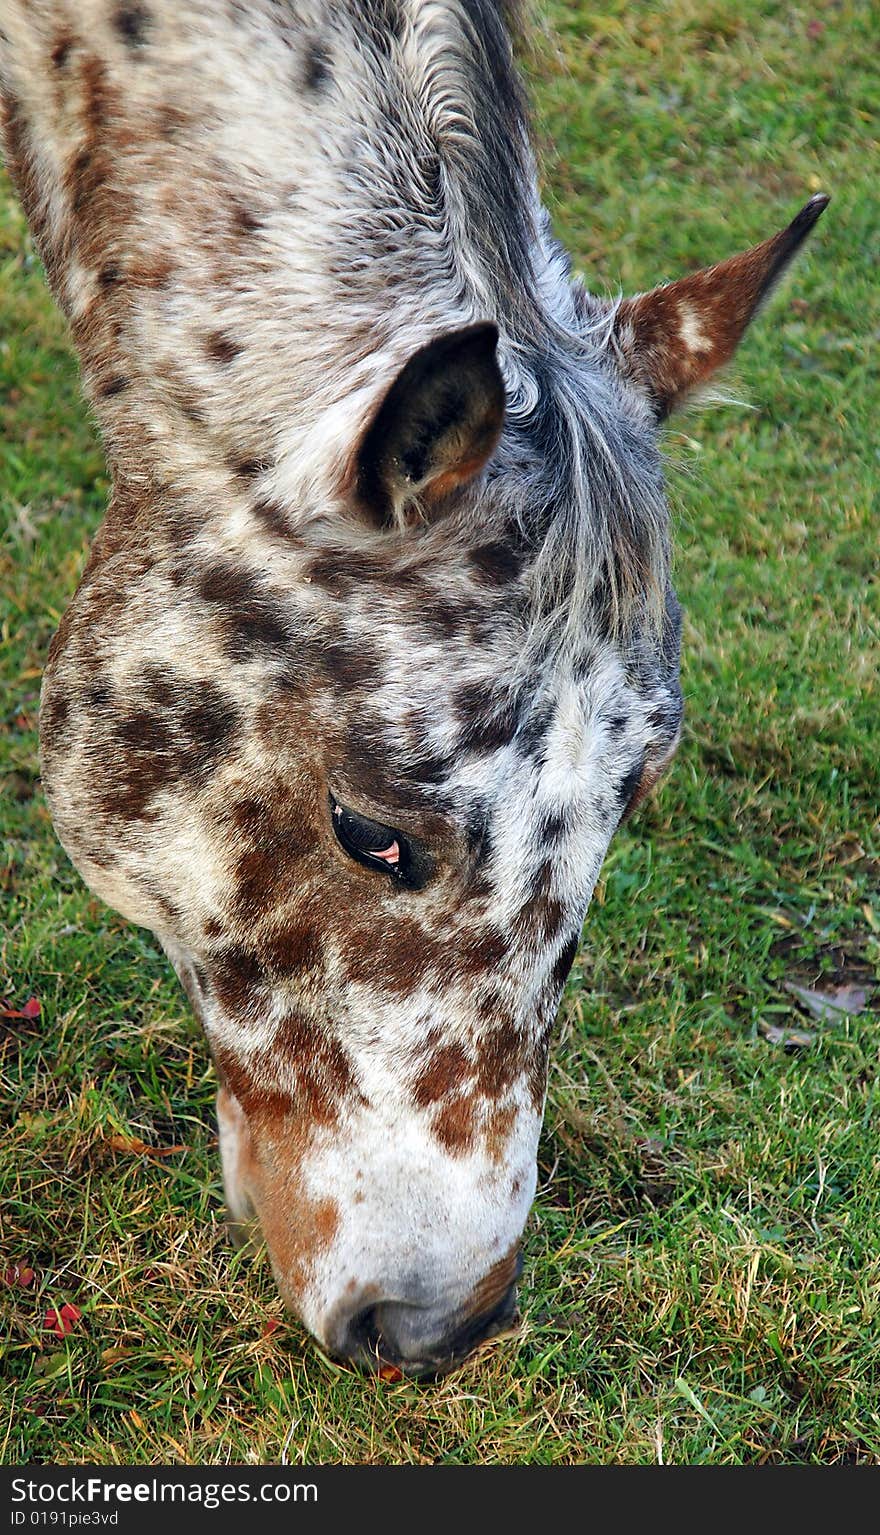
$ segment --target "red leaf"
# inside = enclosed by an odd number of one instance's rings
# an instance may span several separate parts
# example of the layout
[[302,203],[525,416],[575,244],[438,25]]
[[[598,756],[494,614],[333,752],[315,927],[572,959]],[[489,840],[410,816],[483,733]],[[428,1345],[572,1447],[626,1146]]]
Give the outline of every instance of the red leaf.
[[66,1302],[60,1309],[60,1314],[53,1307],[46,1311],[43,1327],[44,1331],[52,1332],[57,1338],[62,1338],[71,1332],[76,1324],[81,1320],[81,1311],[74,1305]]
[[35,1019],[39,1017],[41,1012],[41,1006],[39,1000],[35,997],[30,997],[21,1009],[13,1008],[6,999],[0,1000],[0,1017],[8,1019]]
[[8,1266],[3,1274],[3,1282],[10,1287],[17,1285],[23,1288],[29,1288],[34,1282],[36,1276],[32,1267],[18,1264]]
[[388,1364],[382,1366],[379,1371],[379,1375],[382,1380],[391,1383],[397,1383],[403,1379],[403,1373],[401,1369],[396,1366]]
[[280,1319],[271,1317],[265,1320],[262,1329],[262,1337],[269,1337],[279,1329],[282,1324]]

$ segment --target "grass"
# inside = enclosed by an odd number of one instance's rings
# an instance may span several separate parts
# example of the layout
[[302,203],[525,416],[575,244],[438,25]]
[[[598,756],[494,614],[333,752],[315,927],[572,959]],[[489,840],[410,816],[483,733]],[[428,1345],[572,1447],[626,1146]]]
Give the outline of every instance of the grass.
[[[561,1012],[536,1205],[526,1233],[521,1333],[495,1342],[437,1387],[366,1379],[331,1365],[281,1309],[265,1260],[241,1261],[224,1239],[208,1053],[155,942],[91,899],[56,844],[39,790],[36,727],[40,669],[106,501],[106,473],[78,394],[72,358],[11,195],[0,189],[0,648],[3,658],[0,990],[17,1004],[38,995],[43,1019],[11,1021],[3,1040],[2,1264],[30,1263],[34,1286],[0,1286],[4,1326],[0,1454],[6,1462],[277,1462],[286,1443],[291,1463],[880,1463],[880,1200],[877,1012],[809,1022],[785,984],[876,983],[880,964],[878,484],[876,138],[880,28],[869,1],[800,6],[765,0],[673,0],[636,6],[554,3],[529,62],[553,218],[595,288],[641,289],[766,237],[820,186],[835,196],[806,255],[745,343],[738,382],[753,406],[684,417],[669,432],[680,592],[687,611],[684,672],[689,721],[679,760],[656,798],[612,846]],[[75,1303],[84,1317],[63,1342],[40,1332],[46,1307]],[[765,1037],[767,1025],[814,1034],[805,1048]]]

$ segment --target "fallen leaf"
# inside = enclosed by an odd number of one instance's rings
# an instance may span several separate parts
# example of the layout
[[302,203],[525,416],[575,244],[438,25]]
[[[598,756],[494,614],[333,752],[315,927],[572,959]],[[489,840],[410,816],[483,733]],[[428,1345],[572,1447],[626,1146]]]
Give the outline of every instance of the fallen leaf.
[[121,1344],[120,1346],[108,1348],[101,1351],[101,1360],[103,1364],[109,1366],[117,1363],[131,1355],[132,1349]]
[[811,1031],[782,1027],[761,1020],[758,1025],[759,1033],[772,1044],[781,1044],[787,1052],[808,1048],[816,1040],[816,1034]]
[[0,1000],[0,1017],[7,1019],[23,1019],[32,1020],[40,1017],[41,1007],[39,1000],[35,997],[30,997],[21,1009],[16,1009],[5,999]]
[[282,1325],[280,1318],[270,1317],[264,1321],[262,1329],[262,1335],[264,1338],[273,1335]]
[[76,1306],[70,1303],[66,1303],[61,1306],[60,1311],[50,1308],[46,1313],[42,1330],[53,1333],[57,1338],[62,1338],[71,1332],[76,1325],[81,1319],[82,1313]]
[[168,1147],[158,1147],[150,1145],[137,1137],[127,1137],[119,1135],[112,1135],[107,1138],[107,1144],[114,1150],[124,1154],[133,1155],[140,1155],[159,1158],[183,1152],[189,1149],[184,1145],[175,1145]]
[[35,1280],[35,1270],[27,1265],[15,1264],[6,1268],[3,1275],[3,1280],[6,1285],[11,1287],[16,1286],[23,1288],[30,1288]]
[[107,1144],[114,1150],[126,1154],[144,1154],[148,1149],[146,1143],[136,1137],[126,1137],[119,1135],[112,1135],[107,1138]]
[[792,982],[784,982],[784,989],[794,996],[821,1022],[837,1022],[843,1017],[857,1014],[864,1011],[867,1004],[869,993],[867,989],[852,985],[833,987],[825,991],[806,988]]
[[381,1379],[389,1383],[397,1383],[403,1379],[403,1371],[398,1367],[388,1364],[382,1366],[378,1372]]

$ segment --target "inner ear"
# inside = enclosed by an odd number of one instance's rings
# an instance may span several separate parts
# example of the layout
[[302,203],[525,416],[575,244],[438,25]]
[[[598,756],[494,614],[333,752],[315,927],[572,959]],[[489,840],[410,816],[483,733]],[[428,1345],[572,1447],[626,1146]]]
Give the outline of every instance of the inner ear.
[[498,333],[495,323],[485,322],[441,335],[414,353],[388,390],[359,447],[357,457],[356,490],[361,507],[381,526],[403,525],[407,508],[416,502],[424,512],[471,479],[484,467],[498,442],[504,418],[505,391],[496,353]]

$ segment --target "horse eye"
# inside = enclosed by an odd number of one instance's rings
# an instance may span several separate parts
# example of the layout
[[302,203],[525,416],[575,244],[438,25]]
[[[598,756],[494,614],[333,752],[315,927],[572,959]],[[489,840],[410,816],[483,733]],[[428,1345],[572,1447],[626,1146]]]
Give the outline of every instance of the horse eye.
[[404,875],[408,866],[408,845],[400,833],[393,829],[365,818],[339,804],[331,794],[330,800],[332,824],[337,839],[345,851],[355,860],[372,867],[383,868],[398,876]]

